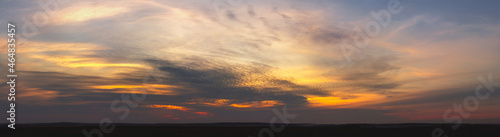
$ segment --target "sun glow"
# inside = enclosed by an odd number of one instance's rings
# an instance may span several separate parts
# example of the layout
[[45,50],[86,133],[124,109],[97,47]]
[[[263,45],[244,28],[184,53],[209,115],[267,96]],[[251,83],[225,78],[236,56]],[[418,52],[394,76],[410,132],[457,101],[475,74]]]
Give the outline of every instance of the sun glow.
[[156,104],[152,105],[149,105],[145,107],[154,108],[161,108],[173,110],[178,110],[185,111],[192,110],[190,109],[182,106],[168,105],[161,105]]
[[345,108],[356,107],[364,105],[369,102],[384,100],[385,96],[377,94],[355,94],[357,95],[352,95],[353,97],[346,98],[330,96],[323,97],[319,96],[307,96],[307,102],[308,100],[310,106],[312,107],[316,107],[337,108]]
[[278,105],[282,105],[284,104],[278,101],[272,100],[266,100],[264,101],[256,101],[241,103],[235,103],[230,105],[230,106],[238,108],[259,108],[272,107]]

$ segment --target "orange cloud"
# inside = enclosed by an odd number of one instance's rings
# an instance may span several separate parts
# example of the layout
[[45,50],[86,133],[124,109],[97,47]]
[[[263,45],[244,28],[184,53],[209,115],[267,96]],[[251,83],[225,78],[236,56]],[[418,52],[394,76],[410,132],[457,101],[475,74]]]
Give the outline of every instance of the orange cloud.
[[195,104],[211,106],[216,107],[226,107],[245,108],[261,108],[272,107],[278,105],[282,105],[284,104],[279,101],[275,100],[272,100],[256,101],[237,103],[232,103],[237,101],[238,100],[224,99],[209,99],[197,98],[199,99],[194,99],[187,103],[185,104]]
[[[45,90],[38,88],[21,88],[24,86],[20,85],[18,86],[21,87],[17,89],[20,91],[21,91],[16,97],[16,99],[20,99],[28,101],[31,101],[32,104],[37,105],[48,105],[57,104],[61,102],[54,102],[53,100],[59,97],[68,97],[73,95],[62,95],[57,91],[49,90]],[[88,102],[66,102],[63,104],[73,104],[86,103],[90,103]]]
[[278,105],[282,105],[284,104],[279,101],[275,100],[273,100],[255,101],[239,103],[232,103],[236,101],[237,100],[223,99],[193,99],[192,102],[188,102],[187,104],[195,104],[206,105],[216,107],[229,107],[227,106],[238,108],[259,108],[272,107]]
[[204,105],[220,107],[223,106],[227,106],[231,101],[232,103],[232,100],[226,99],[209,99],[197,98],[199,99],[194,99],[187,103],[188,104],[200,104]]
[[[177,88],[181,88],[185,89],[185,88],[177,86],[170,85],[154,84],[146,84],[144,85],[104,85],[88,86],[87,88],[91,89],[95,89],[94,92],[103,92],[99,90],[102,89],[106,90],[113,89],[117,89],[109,92],[118,93],[129,93],[146,94],[165,95],[178,95],[173,90]],[[145,91],[143,90],[148,89]]]
[[142,88],[146,87],[153,88],[169,88],[178,87],[176,86],[170,85],[154,84],[147,84],[145,85],[102,85],[94,86],[90,86],[90,88],[101,89],[127,89]]
[[164,117],[172,119],[181,119],[181,117],[189,119],[199,118],[200,116],[203,117],[210,117],[214,115],[210,113],[202,111],[196,111],[195,109],[191,109],[186,107],[173,105],[165,105],[155,104],[151,105],[148,105],[144,107],[153,108],[163,109],[172,110],[180,110],[184,112],[178,112],[172,113],[174,112],[169,112],[169,114],[162,116]]
[[179,110],[184,111],[193,110],[182,106],[168,105],[160,105],[156,104],[154,105],[149,105],[145,107],[154,108],[162,108],[172,110]]
[[35,42],[31,42],[30,41],[29,46],[24,46],[24,47],[17,50],[15,51],[18,53],[29,53],[31,54],[44,52],[49,51],[59,51],[74,52],[78,52],[78,54],[87,54],[91,51],[96,50],[103,50],[107,49],[103,47],[95,44],[87,43],[68,43],[48,42],[43,42],[37,41]]
[[227,99],[216,99],[215,101],[211,102],[204,102],[204,104],[214,106],[222,106],[227,104],[231,101]]
[[241,103],[235,103],[230,105],[230,106],[238,108],[259,108],[272,107],[278,105],[282,105],[284,104],[280,102],[275,100],[266,100],[262,101],[256,101]]
[[42,90],[39,88],[26,88],[17,96],[19,97],[26,98],[33,97],[39,100],[50,100],[55,98],[59,96],[57,91]]
[[91,58],[75,56],[56,56],[50,55],[52,56],[46,55],[32,55],[31,58],[41,59],[46,60],[50,62],[54,62],[59,65],[61,66],[74,68],[81,67],[101,68],[106,67],[124,67],[143,68],[150,68],[148,67],[140,64],[126,63],[107,63],[104,59],[98,58]]
[[340,97],[326,96],[328,97],[312,96],[306,96],[309,103],[309,106],[314,107],[338,108],[342,108],[357,107],[368,104],[372,103],[373,101],[377,101],[381,100],[385,98],[385,96],[377,94],[356,94],[354,98],[352,98],[344,99]]
[[108,50],[104,46],[88,43],[70,43],[48,42],[42,42],[34,41],[29,43],[29,46],[25,46],[17,51],[19,53],[26,53],[26,56],[18,56],[19,60],[23,60],[24,63],[19,63],[18,67],[20,71],[52,71],[69,73],[81,75],[88,75],[109,77],[113,77],[113,74],[124,73],[128,73],[142,69],[150,70],[152,68],[138,61],[134,62],[120,62],[112,61],[105,57],[98,56],[99,52],[98,51]]
[[208,116],[210,116],[214,115],[207,112],[193,112],[196,114],[203,116],[203,117]]

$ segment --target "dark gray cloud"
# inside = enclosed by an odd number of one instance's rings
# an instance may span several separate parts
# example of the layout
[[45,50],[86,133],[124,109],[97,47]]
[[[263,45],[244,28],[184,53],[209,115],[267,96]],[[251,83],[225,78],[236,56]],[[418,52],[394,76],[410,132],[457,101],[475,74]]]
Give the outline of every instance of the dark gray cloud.
[[335,30],[322,29],[318,29],[318,30],[313,31],[312,38],[314,40],[321,43],[325,43],[333,45],[336,45],[341,42],[344,41],[348,40],[350,37],[347,33],[339,29]]
[[[162,84],[178,86],[194,89],[194,91],[183,88],[173,88],[168,90],[172,90],[178,95],[148,95],[146,100],[140,103],[141,106],[152,104],[163,104],[180,105],[199,110],[204,110],[221,117],[227,116],[228,109],[209,108],[205,106],[199,106],[186,103],[194,99],[200,98],[209,99],[227,99],[234,100],[234,103],[239,103],[268,100],[277,100],[286,104],[290,109],[299,108],[303,108],[307,103],[306,98],[299,94],[306,94],[325,95],[326,91],[295,84],[290,81],[269,77],[268,81],[277,86],[277,88],[263,88],[259,89],[254,87],[237,86],[242,80],[244,76],[252,74],[265,75],[268,66],[262,65],[256,65],[244,72],[232,70],[243,66],[219,66],[219,68],[206,69],[194,69],[214,62],[209,61],[205,62],[190,63],[183,65],[163,60],[147,60],[152,64],[156,64],[159,70],[165,73],[159,73],[155,76],[159,77],[164,81],[156,83],[152,77],[148,82],[151,84]],[[102,89],[90,88],[93,86],[116,85],[142,85],[144,78],[149,73],[145,72],[122,73],[117,76],[112,78],[93,76],[77,75],[58,72],[47,72],[25,71],[18,74],[24,76],[18,79],[22,82],[18,85],[24,89],[32,89],[40,91],[55,91],[56,93],[49,99],[29,97],[24,98],[20,106],[28,108],[21,116],[29,117],[36,110],[39,115],[35,118],[41,118],[41,120],[29,119],[27,121],[34,120],[31,122],[47,122],[43,120],[49,117],[50,121],[68,121],[85,122],[85,119],[71,117],[87,113],[94,118],[101,116],[105,117],[112,114],[109,109],[110,102],[121,97],[122,93],[113,93],[124,89]],[[59,118],[55,117],[51,117],[47,114],[59,112],[68,116]],[[78,109],[78,114],[72,114],[60,108],[72,108],[68,110]],[[151,111],[151,109],[138,108],[136,113],[142,113]],[[5,89],[7,84],[2,84],[0,88]],[[281,88],[289,88],[293,90],[284,90]]]
[[[397,72],[400,68],[389,63],[392,61],[397,60],[397,56],[385,56],[375,57],[368,55],[358,55],[360,56],[353,55],[353,62],[340,67],[337,67],[335,71],[335,75],[339,76],[341,80],[345,81],[345,86],[351,86],[349,87],[360,89],[364,91],[380,93],[391,93],[391,89],[394,89],[402,85],[401,83],[395,80],[394,77],[397,76]],[[356,91],[355,89],[351,91]]]
[[232,20],[238,20],[237,16],[231,11],[227,10],[229,11],[225,11],[225,13],[224,13],[226,17]]
[[[296,84],[286,80],[275,78],[271,76],[267,76],[264,72],[271,68],[261,65],[260,67],[257,65],[247,68],[249,66],[218,66],[218,68],[206,69],[194,69],[193,67],[185,66],[179,66],[178,64],[167,61],[154,61],[162,66],[157,67],[168,74],[167,83],[170,84],[179,85],[196,89],[197,93],[188,95],[193,98],[214,98],[233,99],[240,100],[244,102],[250,101],[271,100],[279,100],[289,105],[304,105],[306,102],[305,97],[300,96],[301,94],[320,95],[327,95],[329,92],[318,89]],[[249,75],[263,75],[259,80],[269,82],[269,84],[279,88],[266,88],[237,86],[243,82],[246,82],[244,78]],[[200,61],[194,64],[203,66],[203,65],[207,64]],[[285,90],[282,88],[290,88],[293,90]]]

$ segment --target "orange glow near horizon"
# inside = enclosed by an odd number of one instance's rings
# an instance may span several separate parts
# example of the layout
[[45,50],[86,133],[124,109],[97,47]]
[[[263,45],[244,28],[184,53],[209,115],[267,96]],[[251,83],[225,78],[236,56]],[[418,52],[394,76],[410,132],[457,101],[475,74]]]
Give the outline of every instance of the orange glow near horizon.
[[280,102],[275,100],[267,100],[263,101],[256,101],[241,103],[234,103],[230,105],[230,106],[238,108],[259,108],[272,107],[278,105],[282,105],[284,104]]
[[149,105],[145,107],[154,108],[162,108],[172,110],[179,110],[184,111],[193,110],[182,106],[168,105],[160,105],[156,104],[154,105]]
[[204,117],[209,116],[210,116],[214,115],[207,112],[193,112],[196,114],[200,115]]
[[353,98],[343,99],[340,97],[326,96],[328,97],[312,96],[308,96],[307,99],[308,102],[311,107],[317,107],[336,108],[345,108],[356,107],[361,106],[368,103],[372,101],[377,101],[381,100],[385,98],[385,96],[377,94],[358,94]]
[[272,107],[277,105],[281,105],[285,104],[277,100],[272,100],[254,101],[248,102],[234,103],[232,102],[236,102],[236,100],[222,99],[195,99],[190,101],[193,101],[185,104],[194,104],[205,105],[213,107],[225,107],[244,108],[261,108]]
[[22,90],[24,91],[22,92],[18,95],[18,97],[27,98],[35,98],[39,99],[48,100],[55,98],[58,98],[56,97],[60,96],[57,91],[43,90],[42,90],[39,88],[27,88]]

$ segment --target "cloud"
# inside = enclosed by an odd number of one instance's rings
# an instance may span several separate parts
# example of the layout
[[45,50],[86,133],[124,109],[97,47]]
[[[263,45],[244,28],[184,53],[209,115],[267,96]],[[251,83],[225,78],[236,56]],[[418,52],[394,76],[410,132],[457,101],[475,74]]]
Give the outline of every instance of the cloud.
[[389,62],[398,59],[393,56],[372,57],[372,56],[367,55],[360,57],[356,57],[352,63],[338,68],[336,74],[340,75],[340,79],[344,81],[345,85],[349,85],[353,88],[361,89],[366,92],[386,93],[390,93],[390,90],[396,88],[402,84],[394,80],[395,76],[390,73],[391,72],[397,71],[401,68],[394,66]]
[[160,108],[169,109],[176,110],[187,111],[192,109],[190,109],[185,107],[172,105],[149,105],[145,107],[156,108]]
[[[171,83],[177,85],[181,85],[185,87],[190,87],[196,89],[197,93],[189,95],[190,97],[195,98],[222,99],[236,100],[244,102],[254,101],[275,100],[279,100],[290,105],[299,105],[305,103],[305,98],[297,94],[317,93],[315,94],[326,94],[319,90],[298,85],[288,81],[267,76],[264,72],[270,68],[253,66],[212,66],[204,62],[200,62],[196,61],[195,66],[179,66],[179,64],[167,61],[158,61],[159,66],[158,69],[166,73],[168,78],[166,83]],[[240,83],[253,82],[257,82],[259,81],[266,83],[269,82],[271,87],[267,87],[267,83],[261,86],[263,87],[249,86]],[[263,76],[256,79],[245,79],[249,75],[256,75]],[[203,68],[196,68],[196,66],[203,66]]]
[[[109,103],[124,94],[139,93],[146,87],[148,96],[140,105],[158,107],[138,107],[133,113],[145,116],[132,120],[158,122],[153,118],[163,118],[167,122],[178,120],[186,122],[205,118],[209,121],[264,121],[258,118],[268,115],[268,108],[286,105],[291,109],[306,116],[302,122],[325,122],[319,118],[331,115],[343,117],[357,115],[352,119],[338,121],[343,122],[375,122],[397,120],[402,116],[411,119],[415,117],[409,109],[425,107],[430,109],[418,109],[422,115],[426,112],[439,112],[439,103],[450,103],[467,92],[452,87],[473,83],[467,78],[480,72],[498,72],[498,24],[494,14],[477,15],[479,11],[494,10],[491,3],[483,9],[456,11],[456,5],[423,12],[418,7],[426,6],[426,2],[409,2],[415,6],[406,6],[401,15],[394,15],[391,24],[382,30],[381,36],[373,38],[371,43],[358,54],[351,55],[352,63],[346,65],[339,43],[353,40],[352,28],[361,27],[370,19],[369,11],[386,8],[386,3],[368,2],[361,4],[356,2],[316,1],[248,1],[234,5],[224,3],[222,17],[228,20],[220,20],[212,1],[187,1],[133,0],[113,1],[75,1],[50,18],[50,23],[39,28],[39,33],[18,49],[20,90],[19,96],[25,98],[21,105],[41,112],[36,118],[52,117],[53,121],[59,120],[80,121],[69,115],[80,116],[87,114],[96,119],[104,115],[113,115],[109,110]],[[36,1],[23,3],[14,2],[11,7],[0,4],[5,13],[0,16],[3,21],[25,16],[30,18],[35,12],[44,10],[36,5]],[[164,81],[144,83],[144,78],[150,72]],[[51,111],[62,113],[65,117],[50,116]],[[496,101],[490,101],[486,108],[496,105]],[[7,55],[2,53],[0,59],[6,62]],[[468,7],[481,7],[481,2]],[[421,118],[430,118],[438,115],[428,115]],[[485,111],[482,116],[492,118]],[[437,6],[450,3],[436,2]],[[64,112],[61,107],[75,112]],[[472,4],[469,2],[456,2],[460,4]],[[1,88],[7,88],[4,82]],[[345,108],[357,108],[352,111]],[[314,112],[303,112],[308,109]]]

